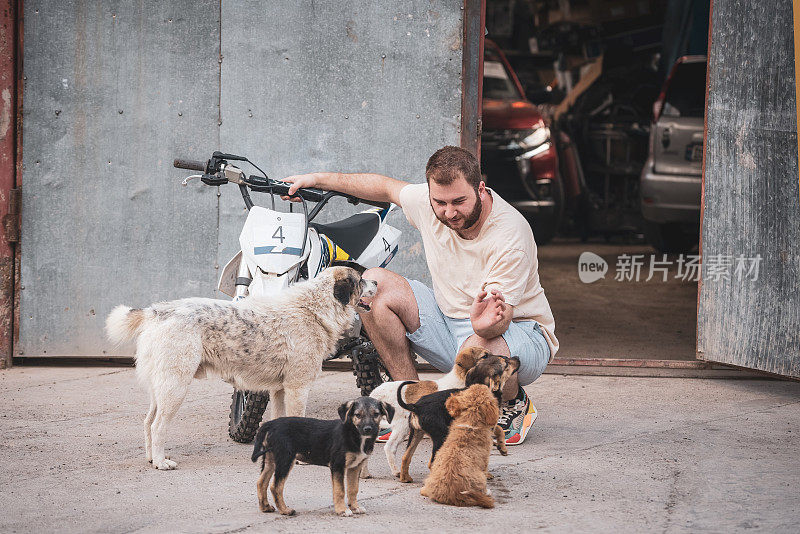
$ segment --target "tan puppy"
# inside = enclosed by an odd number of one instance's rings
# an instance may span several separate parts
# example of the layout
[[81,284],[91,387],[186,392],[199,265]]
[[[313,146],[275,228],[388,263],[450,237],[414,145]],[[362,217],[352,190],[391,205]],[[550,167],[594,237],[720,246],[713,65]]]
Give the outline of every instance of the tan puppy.
[[[400,403],[400,394],[397,401],[401,409],[415,412],[408,416],[411,435],[401,462],[400,482],[414,482],[409,473],[410,462],[417,447],[426,433],[432,437],[434,448],[428,465],[430,467],[439,447],[443,444],[449,431],[450,417],[447,413],[445,399],[451,395],[444,390],[434,393],[419,400],[427,406],[421,411],[406,402]],[[519,358],[491,354],[487,353],[479,359],[473,368],[468,371],[465,382],[470,385],[479,384],[486,385],[494,395],[499,407],[503,387],[510,376],[518,371],[520,364]],[[498,450],[504,455],[508,455],[505,443],[505,435],[501,427],[496,426],[494,430]],[[402,387],[398,387],[399,394],[404,393]]]
[[[470,347],[461,350],[456,356],[455,363],[451,371],[435,381],[425,380],[412,384],[408,384],[403,392],[406,401],[412,403],[429,394],[441,390],[465,387],[467,373],[473,368],[480,359],[489,354],[486,349],[479,347]],[[382,384],[372,391],[371,397],[387,403],[395,407],[395,415],[391,424],[391,435],[385,445],[384,450],[390,469],[395,476],[400,477],[400,471],[396,464],[396,457],[400,444],[406,441],[410,432],[408,416],[408,412],[399,406],[397,402],[397,390],[402,381],[394,381]],[[362,476],[366,478],[369,474],[365,466]]]
[[459,393],[454,394],[447,399],[446,408],[453,418],[447,438],[435,458],[431,467],[431,471],[420,493],[440,503],[458,506],[480,506],[486,508],[494,508],[494,500],[488,493],[486,485],[489,456],[491,451],[493,432],[499,416],[499,409],[496,398],[486,385],[476,384]]

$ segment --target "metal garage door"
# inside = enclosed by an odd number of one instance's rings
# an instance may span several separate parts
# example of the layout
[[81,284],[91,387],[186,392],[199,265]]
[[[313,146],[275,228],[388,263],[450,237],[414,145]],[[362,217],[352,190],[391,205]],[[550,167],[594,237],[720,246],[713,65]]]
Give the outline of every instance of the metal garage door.
[[709,83],[703,207],[702,254],[703,272],[698,309],[698,358],[755,369],[800,378],[800,195],[798,191],[798,159],[794,45],[791,2],[738,2],[714,1],[709,62]]
[[[190,296],[213,296],[218,269],[234,251],[244,212],[236,189],[221,188],[220,197],[209,187],[178,185],[185,174],[169,167],[174,156],[203,159],[216,149],[246,154],[274,177],[315,170],[372,171],[418,182],[423,180],[426,157],[444,144],[459,144],[461,122],[463,1],[370,3],[330,1],[228,2],[213,1],[55,2],[25,1],[23,155],[20,329],[14,355],[41,356],[120,355],[102,337],[104,316],[117,304],[144,305],[156,300]],[[401,254],[393,265],[412,276],[423,276],[424,266],[416,239],[401,214],[391,222],[405,230]],[[331,214],[341,216],[354,210],[341,204]]]

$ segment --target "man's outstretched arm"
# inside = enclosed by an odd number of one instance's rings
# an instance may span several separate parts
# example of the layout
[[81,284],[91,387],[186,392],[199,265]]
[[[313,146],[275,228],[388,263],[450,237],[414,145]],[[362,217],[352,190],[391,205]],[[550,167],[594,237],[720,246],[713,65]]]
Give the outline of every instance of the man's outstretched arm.
[[335,191],[367,200],[382,202],[390,202],[400,206],[399,197],[400,190],[409,183],[375,173],[352,173],[318,172],[306,174],[289,176],[283,180],[294,184],[288,192],[293,195],[300,187],[311,188],[316,188],[328,191]]

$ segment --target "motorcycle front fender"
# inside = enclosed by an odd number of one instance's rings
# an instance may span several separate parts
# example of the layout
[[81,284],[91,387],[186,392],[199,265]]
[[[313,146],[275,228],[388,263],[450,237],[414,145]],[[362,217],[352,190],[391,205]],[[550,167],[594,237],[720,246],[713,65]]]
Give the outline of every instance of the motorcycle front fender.
[[239,266],[242,259],[242,252],[240,251],[235,255],[233,256],[225,266],[220,277],[217,288],[220,292],[233,298],[236,293],[236,287],[235,283],[239,269]]

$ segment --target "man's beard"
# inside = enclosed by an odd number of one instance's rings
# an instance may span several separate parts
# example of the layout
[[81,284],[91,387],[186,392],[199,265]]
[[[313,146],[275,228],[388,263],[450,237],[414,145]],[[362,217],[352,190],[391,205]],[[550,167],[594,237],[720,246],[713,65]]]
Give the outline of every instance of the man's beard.
[[467,230],[476,224],[480,218],[482,211],[482,202],[480,196],[476,193],[476,201],[473,210],[464,218],[464,222],[462,227],[458,229],[452,227],[448,219],[437,215],[437,219],[448,227],[455,230]]

